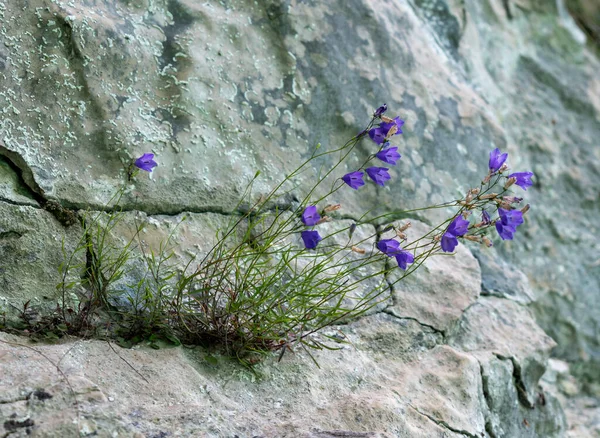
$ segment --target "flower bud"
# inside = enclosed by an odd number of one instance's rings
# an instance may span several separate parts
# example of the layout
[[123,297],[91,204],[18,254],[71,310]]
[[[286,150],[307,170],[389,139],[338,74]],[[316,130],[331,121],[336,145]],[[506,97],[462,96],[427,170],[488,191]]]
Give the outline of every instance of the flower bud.
[[391,118],[383,115],[381,115],[380,118],[383,122],[388,123],[393,123],[394,121],[395,120]]
[[485,236],[483,236],[482,239],[483,244],[484,244],[488,247],[492,247],[493,245],[492,241],[488,238]]
[[507,189],[514,184],[517,180],[515,177],[511,177],[510,179],[509,177],[504,185],[504,189]]
[[317,221],[316,225],[318,225],[325,222],[331,222],[332,219],[331,218],[327,216],[323,216],[322,218]]
[[412,224],[411,224],[410,220],[403,225],[398,228],[398,231],[402,232],[406,230],[411,227]]
[[488,199],[493,199],[497,197],[499,195],[496,193],[489,193],[491,194],[484,195],[479,198],[483,200]]
[[522,214],[524,214],[528,212],[530,208],[530,204],[528,204],[521,209]]
[[482,238],[479,236],[468,235],[463,237],[466,238],[464,239],[475,242],[480,243],[482,242]]
[[503,199],[504,202],[510,204],[516,203],[520,203],[523,199],[515,196],[504,196]]
[[384,228],[381,232],[381,234],[385,233],[392,230],[393,229],[394,229],[393,225],[388,225],[388,226]]
[[405,240],[407,239],[407,235],[403,232],[399,230],[396,230],[396,234],[400,239]]
[[480,192],[480,188],[474,188],[470,190],[470,193],[474,195],[478,195]]
[[488,182],[490,181],[492,177],[492,173],[490,172],[482,181],[483,185],[484,184],[490,183]]
[[334,204],[332,205],[328,205],[324,208],[323,212],[325,213],[339,210],[340,208],[341,210],[341,204]]
[[356,223],[352,223],[349,228],[349,238],[353,238],[352,237],[356,229],[357,225]]
[[366,250],[358,247],[356,246],[352,246],[351,249],[352,251],[357,253],[360,254],[364,255],[366,252]]
[[505,172],[508,168],[507,164],[503,164],[498,171],[500,173],[501,173]]

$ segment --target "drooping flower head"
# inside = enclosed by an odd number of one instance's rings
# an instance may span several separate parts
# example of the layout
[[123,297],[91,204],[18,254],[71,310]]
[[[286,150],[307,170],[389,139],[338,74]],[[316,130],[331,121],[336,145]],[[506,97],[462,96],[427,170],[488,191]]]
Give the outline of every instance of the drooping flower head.
[[529,187],[533,185],[531,179],[534,175],[533,172],[517,172],[508,176],[508,178],[516,178],[516,180],[515,184],[519,186],[525,190]]
[[414,262],[414,257],[412,253],[408,251],[404,250],[401,250],[400,252],[394,255],[398,265],[401,269],[405,270],[407,269],[407,265]]
[[150,153],[146,153],[142,155],[142,156],[135,160],[134,165],[140,169],[145,171],[150,172],[154,169],[153,168],[157,166],[157,163],[153,160],[154,156],[154,154]]
[[519,210],[506,210],[499,207],[498,212],[500,220],[496,221],[495,225],[498,233],[503,240],[512,240],[517,227],[524,222],[523,219],[523,213]]
[[441,247],[444,252],[452,252],[458,244],[458,237],[462,236],[468,232],[469,221],[465,219],[460,215],[453,220],[446,231],[443,235],[441,241]]
[[452,221],[447,230],[447,232],[452,234],[457,237],[462,236],[467,233],[469,224],[468,220],[464,219],[462,215],[459,215]]
[[355,171],[347,174],[342,177],[342,180],[349,186],[353,189],[357,190],[357,189],[362,186],[366,184],[363,180],[364,173],[359,171]]
[[398,149],[397,147],[393,147],[384,149],[377,153],[376,156],[377,158],[386,163],[392,165],[396,165],[397,161],[401,158],[401,154],[397,153]]
[[381,186],[384,186],[385,181],[392,179],[388,172],[388,169],[383,167],[371,167],[366,169],[365,170],[369,177],[377,184]]
[[455,236],[450,233],[446,232],[447,233],[444,233],[441,239],[441,246],[443,251],[446,252],[452,252],[458,244],[458,240]]
[[387,111],[387,105],[385,102],[383,105],[378,108],[377,109],[374,113],[374,117],[379,117]]
[[377,244],[377,248],[387,256],[391,257],[398,253],[401,249],[399,242],[393,239],[381,239]]
[[399,115],[398,117],[394,118],[392,122],[383,122],[380,124],[380,128],[384,130],[386,134],[386,135],[393,126],[397,126],[397,132],[393,135],[402,134],[402,129],[401,129],[405,122],[404,120],[400,119]]
[[384,143],[387,132],[387,130],[385,130],[380,127],[375,127],[370,129],[368,133],[370,137],[375,143],[380,144]]
[[485,225],[489,225],[491,222],[491,218],[488,212],[484,209],[483,211],[482,209],[482,221]]
[[322,239],[318,232],[319,231],[311,230],[306,230],[301,232],[301,237],[305,246],[306,249],[314,249]]
[[489,164],[489,168],[492,173],[497,172],[502,166],[506,160],[508,155],[507,153],[501,153],[500,148],[496,148],[490,152]]
[[317,224],[321,218],[317,210],[317,206],[307,206],[301,216],[301,220],[304,225],[309,226],[313,226]]
[[386,122],[382,121],[378,127],[374,127],[369,130],[369,135],[372,140],[377,144],[381,144],[385,142],[387,137],[391,136],[390,129],[395,126],[396,128],[395,132],[392,135],[402,134],[402,130],[401,128],[404,124],[404,120],[400,119],[400,116],[393,119],[385,117],[385,119],[390,121]]

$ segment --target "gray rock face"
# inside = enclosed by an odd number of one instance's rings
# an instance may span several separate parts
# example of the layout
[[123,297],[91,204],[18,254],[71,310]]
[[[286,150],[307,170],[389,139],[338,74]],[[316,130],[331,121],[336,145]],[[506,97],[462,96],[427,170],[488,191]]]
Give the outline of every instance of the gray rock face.
[[[103,358],[102,342],[84,343],[70,376],[83,379],[74,390],[97,395],[97,401],[80,401],[91,412],[89,430],[152,434],[173,431],[275,436],[334,436],[338,428],[378,436],[562,436],[565,426],[559,406],[550,395],[540,407],[537,385],[553,345],[544,332],[557,342],[551,354],[573,363],[571,370],[587,389],[600,381],[600,246],[597,239],[600,192],[600,64],[595,49],[584,44],[581,32],[567,12],[585,3],[585,18],[597,13],[597,2],[519,0],[295,1],[291,0],[200,2],[191,0],[117,1],[0,0],[0,307],[8,314],[31,298],[36,305],[55,295],[62,240],[68,250],[82,237],[67,209],[100,209],[127,180],[125,171],[131,159],[151,150],[160,164],[152,173],[138,176],[122,202],[130,222],[137,213],[150,221],[142,240],[155,246],[184,212],[191,218],[177,233],[178,261],[197,251],[206,251],[215,228],[231,214],[249,180],[260,170],[254,194],[265,193],[309,156],[318,142],[324,150],[334,149],[361,130],[372,109],[384,102],[406,121],[405,133],[393,139],[403,156],[384,189],[370,183],[359,191],[340,190],[328,202],[341,202],[344,219],[357,218],[370,209],[374,215],[439,203],[462,195],[485,176],[489,151],[496,146],[509,153],[511,169],[535,171],[535,185],[525,193],[533,207],[513,242],[497,242],[493,250],[459,248],[454,258],[436,258],[412,280],[394,286],[391,305],[349,326],[360,353],[348,350],[319,355],[324,367],[320,372],[296,358],[285,365],[284,378],[267,370],[263,387],[233,379],[233,368],[200,370],[183,350],[168,350],[148,367],[158,377],[168,362],[181,374],[192,373],[196,392],[185,397],[174,374],[160,384],[159,407],[153,407],[150,388],[136,407],[128,388],[123,406],[107,403],[135,373],[116,381],[98,370],[82,371],[86,355]],[[43,358],[30,354],[41,373],[39,385],[23,369],[1,383],[21,391],[0,407],[3,418],[18,413],[14,424],[31,420],[60,436],[73,418],[51,421],[68,401],[68,389],[59,385],[47,411],[31,391],[52,387],[61,377],[43,374]],[[335,179],[359,166],[375,146],[365,140],[316,193],[317,197]],[[334,161],[325,156],[300,178],[289,199],[299,198]],[[272,418],[272,411],[289,387],[301,406],[284,405],[282,418],[260,423],[252,418]],[[440,209],[410,216],[434,227],[453,211]],[[216,403],[224,408],[218,415],[198,420],[194,412]],[[129,361],[153,361],[152,354],[126,351]],[[58,358],[68,347],[42,347]],[[149,424],[153,415],[165,420],[163,429]],[[116,238],[128,238],[129,226],[115,230]],[[291,415],[305,408],[312,414],[303,419]],[[186,419],[178,426],[173,418],[180,414]]]

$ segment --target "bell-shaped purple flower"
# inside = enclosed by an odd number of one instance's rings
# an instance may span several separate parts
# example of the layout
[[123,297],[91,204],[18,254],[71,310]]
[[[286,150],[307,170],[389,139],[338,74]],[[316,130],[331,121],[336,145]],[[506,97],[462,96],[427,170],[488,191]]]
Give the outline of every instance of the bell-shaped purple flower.
[[405,122],[405,121],[401,119],[398,115],[393,121],[388,123],[384,122],[380,123],[380,128],[385,131],[385,133],[386,137],[389,131],[394,125],[397,127],[397,132],[393,135],[402,134],[402,129],[401,129]]
[[306,230],[301,232],[301,237],[305,246],[306,249],[312,249],[316,248],[318,244],[322,239],[318,232],[319,231],[311,230]]
[[384,149],[377,153],[376,156],[377,158],[386,163],[392,165],[396,165],[397,161],[401,158],[401,154],[397,153],[398,149],[397,147],[393,147]]
[[496,221],[495,225],[498,233],[503,240],[513,240],[513,235],[516,231],[516,228],[524,222],[523,217],[523,213],[519,210],[506,210],[499,207],[498,212],[500,220]]
[[405,270],[407,269],[407,265],[414,262],[414,257],[412,253],[408,251],[404,250],[401,250],[400,252],[394,255],[398,265],[401,269]]
[[357,189],[362,186],[366,184],[363,180],[364,173],[359,171],[355,171],[347,174],[342,177],[342,180],[349,186],[353,189],[357,190]]
[[145,171],[150,172],[154,169],[153,168],[157,166],[157,163],[153,160],[154,156],[154,154],[150,153],[146,153],[142,155],[142,156],[135,160],[134,165],[140,169]]
[[370,137],[375,143],[380,144],[384,143],[388,130],[385,130],[380,127],[375,127],[370,129],[368,133]]
[[447,233],[444,233],[441,239],[441,246],[443,251],[446,252],[452,252],[458,244],[458,240],[455,236],[450,233],[446,232]]
[[462,236],[467,233],[469,224],[468,220],[464,219],[462,215],[459,215],[452,221],[447,230],[447,232],[452,234],[457,237]]
[[374,117],[379,117],[384,114],[387,110],[387,105],[385,102],[383,105],[378,108],[377,109],[374,113]]
[[313,226],[317,224],[321,218],[317,210],[317,206],[307,206],[301,216],[301,220],[304,225],[309,226]]
[[531,178],[535,175],[531,172],[517,172],[508,176],[508,178],[514,177],[516,180],[515,185],[519,186],[525,190],[529,187],[533,185]]
[[387,256],[391,257],[398,253],[401,249],[399,242],[393,239],[381,239],[377,244],[377,248]]
[[458,237],[462,236],[468,232],[469,221],[465,219],[460,215],[453,220],[446,231],[443,235],[441,241],[441,247],[444,252],[452,252],[458,244]]
[[490,152],[489,164],[489,168],[492,173],[497,172],[502,166],[505,162],[507,158],[508,154],[500,152],[499,148],[495,148],[494,150]]
[[377,184],[381,186],[384,186],[385,181],[390,180],[391,178],[388,172],[388,169],[383,167],[372,167],[365,169],[369,177]]

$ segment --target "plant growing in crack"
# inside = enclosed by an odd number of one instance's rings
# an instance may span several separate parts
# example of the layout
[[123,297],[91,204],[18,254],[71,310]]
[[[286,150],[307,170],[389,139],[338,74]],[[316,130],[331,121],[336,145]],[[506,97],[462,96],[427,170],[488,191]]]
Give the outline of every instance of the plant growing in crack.
[[[522,199],[508,193],[514,184],[525,190],[531,185],[532,172],[507,173],[507,154],[495,148],[490,154],[488,170],[478,187],[471,188],[463,198],[417,209],[397,211],[370,217],[368,212],[356,220],[333,219],[344,206],[330,201],[339,190],[359,190],[369,182],[384,187],[393,176],[392,168],[401,158],[398,148],[389,143],[402,132],[403,119],[386,117],[387,105],[382,105],[374,113],[366,128],[341,147],[325,151],[318,145],[307,160],[267,193],[254,200],[253,187],[258,171],[247,187],[228,222],[216,235],[216,242],[207,252],[191,257],[185,266],[179,268],[174,261],[173,231],[156,251],[145,249],[139,235],[144,224],[137,224],[133,237],[123,247],[111,246],[109,235],[123,217],[118,207],[124,188],[115,195],[112,209],[102,222],[99,216],[82,218],[84,235],[74,254],[63,254],[65,261],[61,268],[64,280],[59,286],[63,299],[63,319],[70,320],[66,299],[70,290],[77,287],[87,290],[75,313],[86,322],[93,309],[102,309],[111,319],[115,333],[122,341],[164,338],[176,343],[219,345],[228,354],[247,364],[253,361],[252,355],[278,351],[281,357],[286,351],[330,348],[340,339],[324,333],[324,328],[361,316],[386,300],[394,284],[413,274],[431,255],[452,254],[461,241],[470,241],[490,247],[493,229],[504,240],[511,240],[529,207],[517,208]],[[455,213],[422,235],[414,238],[409,221],[389,221],[421,210],[457,208]],[[313,164],[325,157],[334,161],[300,200],[278,202],[289,193],[288,186]],[[120,305],[110,291],[110,286],[124,277],[132,258],[141,261],[145,271],[135,284],[129,284],[128,306]],[[340,167],[352,156],[358,143],[370,140],[377,145],[360,166],[338,177]],[[131,181],[139,170],[150,172],[157,166],[153,154],[146,153],[132,163],[126,173]],[[70,269],[79,269],[83,274],[79,280],[66,282]],[[392,282],[388,281],[388,273],[396,268],[404,272]],[[85,263],[74,263],[76,251],[86,252]],[[376,231],[375,224],[388,223],[382,230]]]

